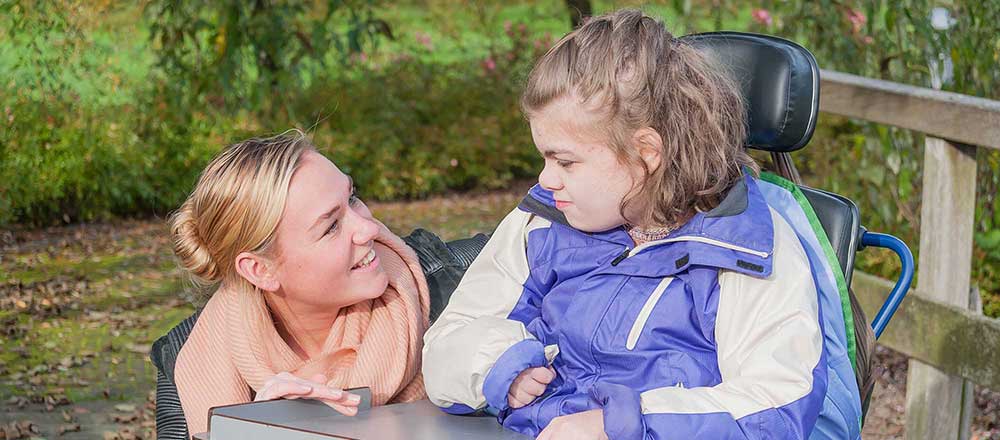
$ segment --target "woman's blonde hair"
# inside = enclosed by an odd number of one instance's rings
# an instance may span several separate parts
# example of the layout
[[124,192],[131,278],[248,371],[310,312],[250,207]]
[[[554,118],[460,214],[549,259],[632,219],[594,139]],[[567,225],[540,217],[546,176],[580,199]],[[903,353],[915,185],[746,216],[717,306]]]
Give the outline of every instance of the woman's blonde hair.
[[235,269],[235,259],[242,252],[267,253],[274,240],[276,230],[282,216],[290,181],[305,151],[316,151],[307,137],[300,130],[291,130],[273,137],[250,139],[230,146],[215,157],[202,173],[193,191],[177,211],[170,216],[169,223],[173,241],[173,249],[181,264],[192,276],[197,285],[207,287],[222,283],[246,283]]
[[[593,18],[565,36],[538,61],[529,75],[521,106],[529,119],[556,99],[569,96],[595,110],[603,122],[599,128],[606,136],[620,163],[638,166],[645,170],[645,177],[622,201],[620,210],[624,218],[626,206],[634,200],[647,209],[640,219],[626,219],[631,222],[676,226],[687,221],[696,211],[707,211],[717,206],[733,183],[742,177],[744,166],[756,173],[759,168],[743,148],[746,132],[746,117],[743,101],[737,86],[694,48],[671,35],[663,24],[637,10],[626,9]],[[644,126],[654,129],[663,140],[662,162],[656,170],[650,170],[632,145],[632,135]]]

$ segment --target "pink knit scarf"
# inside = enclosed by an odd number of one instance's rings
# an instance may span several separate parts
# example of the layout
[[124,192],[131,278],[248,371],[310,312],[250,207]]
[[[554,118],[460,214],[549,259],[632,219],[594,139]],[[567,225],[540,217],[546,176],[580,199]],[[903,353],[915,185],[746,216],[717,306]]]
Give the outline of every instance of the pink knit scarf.
[[321,372],[329,378],[329,385],[338,388],[370,387],[373,405],[417,400],[425,396],[420,368],[422,335],[428,327],[429,303],[428,288],[416,255],[403,241],[382,225],[374,247],[389,281],[386,291],[379,297],[343,308],[338,315],[323,345],[321,355],[308,360],[301,359],[279,335],[262,296],[219,292],[225,295],[221,309],[227,324],[228,334],[224,335],[232,348],[233,361],[243,379],[255,390],[260,390],[266,380],[280,372],[285,371],[307,378]]

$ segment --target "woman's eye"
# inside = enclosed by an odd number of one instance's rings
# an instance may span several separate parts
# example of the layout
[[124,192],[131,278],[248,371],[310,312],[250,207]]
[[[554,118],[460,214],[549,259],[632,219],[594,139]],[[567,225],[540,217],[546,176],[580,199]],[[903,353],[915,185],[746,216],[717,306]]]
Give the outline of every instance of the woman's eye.
[[349,198],[349,206],[353,206],[352,207],[356,205],[361,201],[357,193],[356,189],[352,188],[352,190],[351,194]]
[[327,235],[331,234],[335,232],[339,223],[340,222],[336,220],[332,222],[330,226],[326,232]]
[[558,160],[557,159],[557,164],[561,167],[566,168],[570,167],[573,163],[572,161]]

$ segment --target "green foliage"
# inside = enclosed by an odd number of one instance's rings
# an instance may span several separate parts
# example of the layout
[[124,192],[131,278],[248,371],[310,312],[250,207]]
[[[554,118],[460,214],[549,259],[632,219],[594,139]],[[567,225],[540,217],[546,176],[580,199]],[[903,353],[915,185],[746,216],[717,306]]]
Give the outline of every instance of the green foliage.
[[345,1],[341,0],[314,1],[248,2],[237,0],[214,1],[154,0],[146,5],[150,36],[158,66],[169,79],[174,96],[192,99],[199,104],[207,103],[228,109],[267,107],[278,92],[310,79],[317,73],[331,67],[331,60],[338,56],[342,59],[375,44],[378,36],[393,36],[387,22],[373,17],[374,0]]

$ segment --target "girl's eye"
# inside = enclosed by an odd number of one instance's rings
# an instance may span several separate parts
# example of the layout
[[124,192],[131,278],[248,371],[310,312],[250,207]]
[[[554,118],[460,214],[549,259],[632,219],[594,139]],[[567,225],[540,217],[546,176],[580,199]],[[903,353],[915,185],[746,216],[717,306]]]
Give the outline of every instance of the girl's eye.
[[332,234],[332,233],[336,232],[337,226],[339,225],[339,221],[338,220],[334,220],[326,232],[326,235]]
[[572,161],[558,160],[557,159],[557,164],[561,167],[566,168],[570,167],[573,163]]

